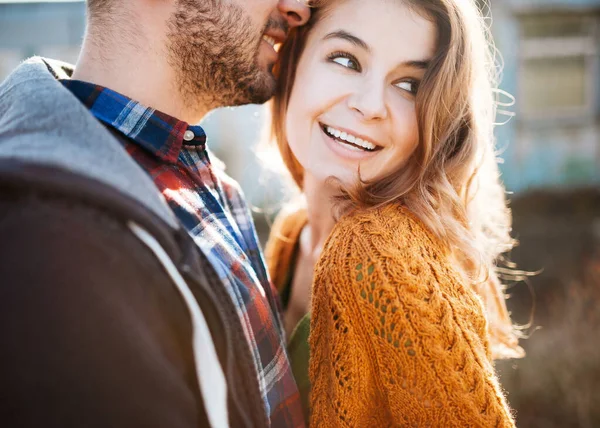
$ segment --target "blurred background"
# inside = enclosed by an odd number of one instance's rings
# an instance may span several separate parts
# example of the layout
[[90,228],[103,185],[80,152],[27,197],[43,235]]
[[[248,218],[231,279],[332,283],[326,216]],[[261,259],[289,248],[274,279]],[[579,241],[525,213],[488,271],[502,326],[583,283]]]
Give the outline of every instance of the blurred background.
[[[491,0],[492,32],[504,60],[502,90],[514,95],[515,104],[505,108],[515,115],[497,129],[498,148],[504,161],[501,167],[514,215],[514,236],[521,243],[509,257],[524,271],[542,271],[537,275],[509,285],[509,306],[517,323],[531,326],[523,331],[530,337],[522,342],[528,356],[523,360],[499,362],[497,366],[510,402],[517,413],[518,427],[600,427],[600,0]],[[75,63],[84,29],[85,4],[81,1],[0,0],[0,81],[26,57],[40,55]],[[227,165],[227,172],[239,181],[256,211],[255,218],[262,240],[269,234],[269,218],[280,207],[284,178],[263,169],[256,155],[257,145],[263,140],[266,117],[264,107],[249,106],[213,112],[203,123],[207,131],[211,148]],[[498,121],[505,122],[509,117],[500,116]]]

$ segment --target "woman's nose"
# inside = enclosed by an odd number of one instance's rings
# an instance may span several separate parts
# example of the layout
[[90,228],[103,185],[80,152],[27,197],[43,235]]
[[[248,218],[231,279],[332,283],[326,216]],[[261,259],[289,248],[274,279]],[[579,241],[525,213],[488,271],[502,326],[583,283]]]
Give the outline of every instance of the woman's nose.
[[348,99],[348,107],[361,115],[362,119],[366,121],[383,120],[388,117],[388,110],[385,97],[386,95],[384,85],[379,84],[376,82],[365,82],[365,84],[358,90],[353,93]]
[[308,5],[309,0],[279,0],[278,7],[280,11],[287,21],[291,28],[303,25],[307,23],[310,17],[310,9]]

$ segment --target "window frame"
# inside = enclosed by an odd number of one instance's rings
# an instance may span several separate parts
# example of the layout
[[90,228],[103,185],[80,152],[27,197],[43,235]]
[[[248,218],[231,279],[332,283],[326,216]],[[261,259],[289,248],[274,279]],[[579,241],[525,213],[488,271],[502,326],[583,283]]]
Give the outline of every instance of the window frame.
[[[599,118],[600,72],[600,14],[597,10],[587,11],[582,10],[545,12],[531,10],[518,15],[519,43],[517,89],[517,101],[525,99],[525,91],[523,79],[528,60],[539,59],[567,58],[572,57],[583,58],[584,62],[585,84],[585,104],[577,107],[551,108],[535,112],[528,112],[518,106],[524,103],[517,103],[517,109],[520,119],[526,122],[553,122],[562,124],[568,122],[594,121]],[[591,31],[589,35],[557,37],[539,37],[526,39],[523,34],[523,19],[535,16],[554,15],[558,14],[569,14],[581,16],[587,23]]]

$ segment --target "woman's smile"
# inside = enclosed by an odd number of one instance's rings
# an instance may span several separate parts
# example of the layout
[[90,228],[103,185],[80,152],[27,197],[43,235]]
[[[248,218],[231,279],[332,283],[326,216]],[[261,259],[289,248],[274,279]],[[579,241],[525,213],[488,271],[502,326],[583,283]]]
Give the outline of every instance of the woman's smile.
[[373,140],[341,127],[336,127],[319,123],[326,145],[334,154],[342,158],[346,158],[353,161],[367,159],[376,155],[376,153],[383,149],[382,145],[375,144]]

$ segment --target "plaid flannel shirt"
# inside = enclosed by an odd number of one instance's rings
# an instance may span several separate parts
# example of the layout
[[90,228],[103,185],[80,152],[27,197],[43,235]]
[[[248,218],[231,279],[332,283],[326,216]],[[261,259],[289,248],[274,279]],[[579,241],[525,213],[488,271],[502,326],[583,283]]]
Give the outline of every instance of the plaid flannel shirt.
[[132,157],[150,176],[174,212],[216,269],[238,310],[254,359],[265,408],[273,427],[300,427],[304,425],[298,390],[291,371],[285,347],[276,298],[265,267],[251,215],[238,184],[212,163],[206,145],[206,134],[200,126],[193,126],[140,104],[109,89],[85,82],[73,80],[61,80],[63,84],[83,103],[98,120],[126,136],[124,147]]

